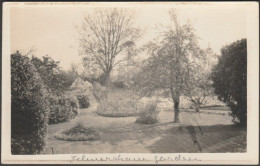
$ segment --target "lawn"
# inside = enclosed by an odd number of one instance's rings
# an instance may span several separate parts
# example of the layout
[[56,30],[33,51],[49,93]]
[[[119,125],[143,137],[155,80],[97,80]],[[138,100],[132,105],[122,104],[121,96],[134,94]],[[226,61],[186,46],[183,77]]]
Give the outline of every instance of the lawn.
[[[174,114],[169,105],[168,109],[160,109],[158,116],[158,124],[146,125],[135,123],[137,117],[124,117],[118,118],[101,116],[96,113],[98,103],[93,99],[91,99],[91,107],[86,109],[81,109],[79,116],[69,122],[51,125],[49,125],[47,146],[48,148],[52,147],[55,154],[89,153],[165,153],[198,152],[198,149],[196,149],[188,132],[185,128],[182,132],[178,131],[178,126],[183,124],[173,124]],[[237,127],[232,124],[232,118],[226,114],[210,114],[206,113],[214,110],[205,110],[200,113],[201,117],[199,122],[205,135],[198,134],[197,136],[202,148],[202,152],[244,152],[246,149],[246,129]],[[84,141],[61,141],[54,136],[63,131],[67,131],[77,125],[79,123],[83,125],[83,126],[97,130],[102,134],[99,138],[100,139]],[[191,115],[194,112],[185,109],[181,109],[181,116],[184,118]],[[216,144],[225,146],[218,146],[218,148],[214,147]],[[224,112],[228,111],[220,110]],[[52,152],[46,152],[47,154]]]

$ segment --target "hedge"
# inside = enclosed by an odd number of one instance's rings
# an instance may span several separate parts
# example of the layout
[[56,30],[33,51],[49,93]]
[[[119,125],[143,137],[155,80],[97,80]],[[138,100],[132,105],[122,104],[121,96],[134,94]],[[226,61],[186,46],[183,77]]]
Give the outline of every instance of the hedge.
[[23,56],[18,52],[11,55],[11,154],[37,154],[44,149],[45,145],[47,132],[48,114],[49,110],[47,98],[47,92],[35,68],[31,63],[29,57]]

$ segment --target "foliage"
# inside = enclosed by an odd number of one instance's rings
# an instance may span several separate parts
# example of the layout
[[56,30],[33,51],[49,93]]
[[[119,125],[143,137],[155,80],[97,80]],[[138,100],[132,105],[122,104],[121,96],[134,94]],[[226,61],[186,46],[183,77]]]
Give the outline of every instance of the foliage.
[[83,81],[82,79],[78,77],[73,83],[70,88],[73,91],[70,91],[70,93],[76,96],[78,100],[80,108],[88,108],[90,104],[89,102],[90,100],[90,96],[91,98],[93,88],[92,84],[87,81]]
[[21,55],[18,51],[11,55],[11,150],[12,154],[37,154],[44,149],[46,141],[47,128],[48,118],[48,111],[49,113],[48,103],[46,99],[47,95],[47,91],[42,83],[42,81],[35,68],[28,57]]
[[217,65],[213,68],[212,75],[213,85],[215,92],[220,100],[227,103],[231,108],[233,119],[234,122],[243,125],[247,125],[247,43],[246,39],[242,39],[224,47],[221,50],[221,56],[219,57],[219,61]]
[[43,56],[42,59],[38,58],[33,56],[31,60],[31,62],[32,62],[44,83],[47,87],[50,92],[53,93],[57,94],[65,92],[64,91],[64,87],[65,77],[61,73],[59,65],[59,62],[54,61],[51,57],[47,56]]
[[58,139],[66,141],[86,141],[95,140],[99,138],[100,137],[100,133],[96,130],[93,128],[87,128],[81,124],[77,124],[77,125],[67,130],[63,131],[59,133],[54,136],[57,140]]
[[122,81],[114,81],[113,84],[114,87],[122,89],[126,87],[124,82]]
[[97,114],[104,116],[111,117],[119,117],[136,116],[139,112],[137,108],[137,106],[139,98],[131,91],[130,90],[114,89],[115,90],[111,90],[107,93],[107,97],[104,97],[99,100],[99,104],[97,108]]
[[118,64],[131,58],[136,54],[131,54],[131,50],[133,50],[136,42],[140,35],[139,30],[133,27],[133,21],[132,16],[129,10],[113,8],[114,9],[101,9],[97,10],[91,15],[87,15],[84,19],[80,32],[80,48],[82,49],[82,53],[84,65],[86,69],[94,68],[98,68],[102,70],[104,74],[106,82],[109,80],[109,76],[112,69]]
[[193,84],[188,81],[191,81],[192,74],[196,74],[201,71],[195,70],[198,68],[199,64],[204,57],[204,52],[200,48],[198,44],[198,38],[195,34],[195,31],[191,25],[189,24],[180,25],[178,21],[177,16],[174,10],[171,10],[170,13],[171,18],[174,24],[175,25],[163,33],[162,39],[158,39],[160,40],[159,44],[155,43],[149,43],[146,47],[150,56],[144,63],[142,69],[136,77],[135,80],[137,87],[139,87],[138,91],[146,95],[148,95],[155,91],[163,90],[163,95],[171,96],[172,100],[174,103],[175,118],[174,121],[177,122],[179,121],[179,110],[180,96],[185,93],[185,89]]
[[158,117],[157,102],[151,102],[146,105],[145,106],[144,108],[139,115],[140,116],[136,119],[136,123],[149,124],[154,124],[158,122]]
[[49,96],[48,101],[49,99],[50,107],[50,112],[49,123],[51,124],[68,121],[74,118],[78,113],[79,106],[77,98],[73,95],[63,95],[59,96]]

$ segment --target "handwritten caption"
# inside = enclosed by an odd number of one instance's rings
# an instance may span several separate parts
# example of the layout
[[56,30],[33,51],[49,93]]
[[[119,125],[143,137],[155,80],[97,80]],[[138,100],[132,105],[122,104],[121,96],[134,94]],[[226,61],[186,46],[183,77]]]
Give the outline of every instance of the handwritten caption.
[[154,155],[152,160],[149,156],[149,159],[144,157],[133,157],[125,156],[120,154],[118,155],[113,156],[95,157],[90,157],[87,155],[72,155],[71,157],[71,161],[103,161],[101,162],[108,161],[118,161],[122,162],[133,161],[153,161],[157,164],[161,162],[166,162],[183,161],[201,161],[201,160],[196,158],[192,158],[188,156],[181,155],[181,154],[170,156],[165,157],[165,156]]

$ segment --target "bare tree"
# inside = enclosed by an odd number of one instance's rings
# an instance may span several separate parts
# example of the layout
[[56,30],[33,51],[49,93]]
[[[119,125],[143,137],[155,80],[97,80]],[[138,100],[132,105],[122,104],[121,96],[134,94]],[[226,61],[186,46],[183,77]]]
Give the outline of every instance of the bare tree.
[[84,19],[81,29],[80,34],[80,43],[81,53],[83,56],[84,67],[89,67],[100,68],[104,73],[106,77],[106,82],[108,82],[111,70],[118,64],[132,57],[128,53],[129,49],[134,49],[135,43],[139,37],[140,31],[136,28],[133,27],[133,15],[130,11],[126,9],[121,9],[115,8],[111,9],[109,8],[107,9],[98,9],[92,14],[87,15]]

